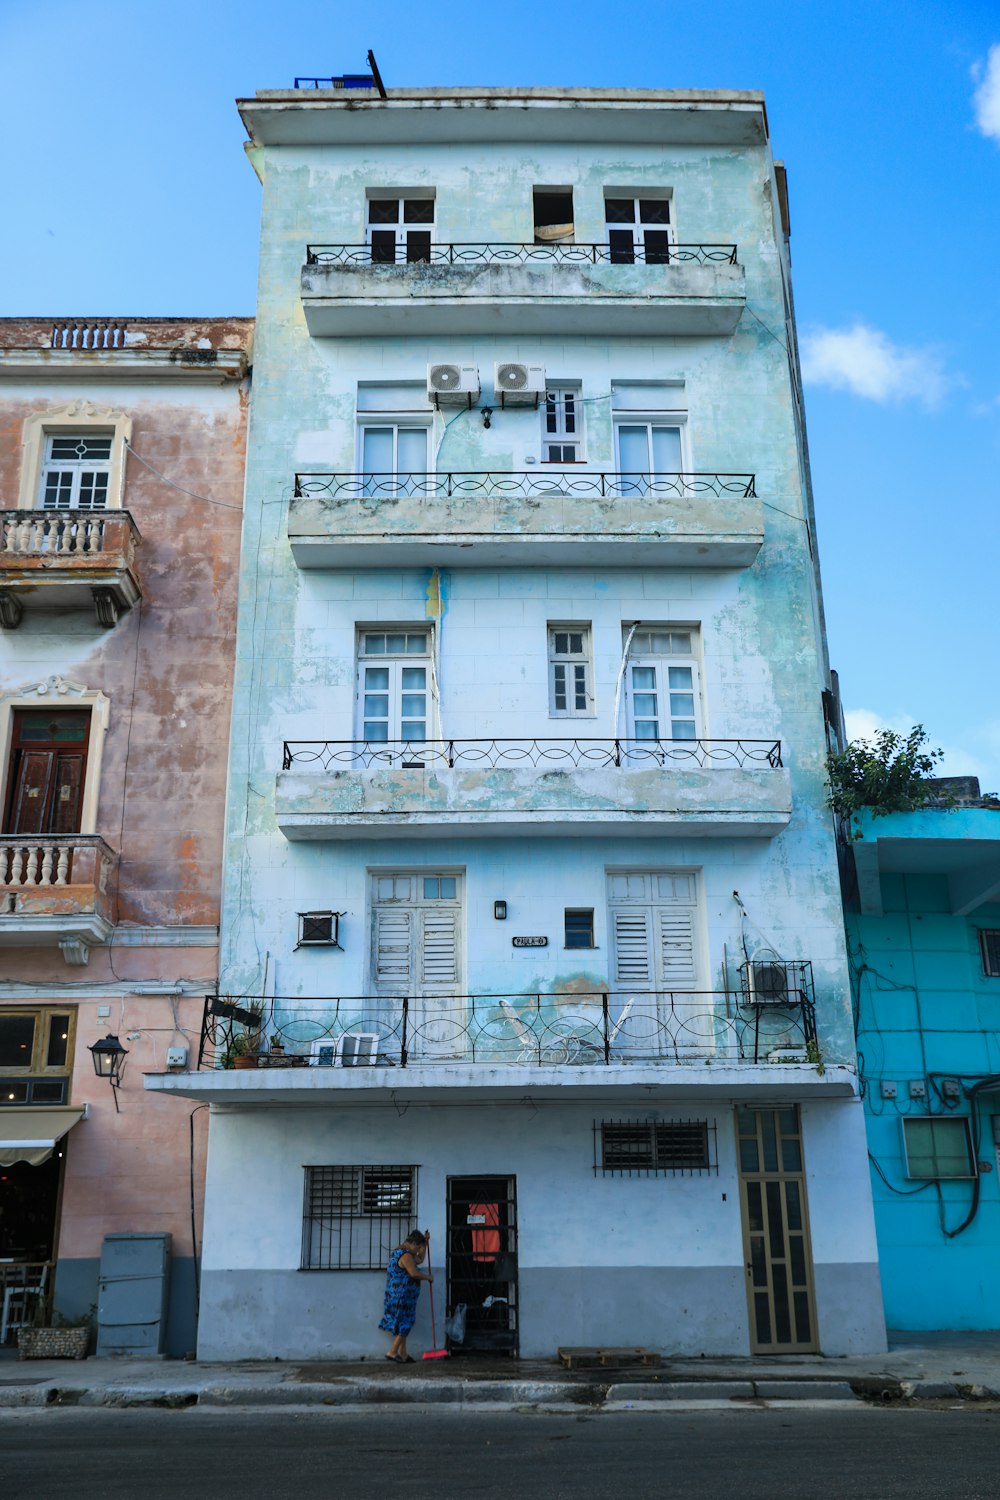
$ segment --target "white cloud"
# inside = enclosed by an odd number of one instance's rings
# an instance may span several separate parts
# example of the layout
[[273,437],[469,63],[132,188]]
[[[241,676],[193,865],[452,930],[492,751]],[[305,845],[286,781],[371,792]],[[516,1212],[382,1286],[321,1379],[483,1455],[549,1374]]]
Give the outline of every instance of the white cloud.
[[[936,763],[935,774],[945,776],[977,776],[984,792],[1000,790],[1000,722],[991,722],[978,727],[974,735],[976,749],[971,751],[964,746],[945,742],[938,738],[925,723],[929,739],[925,748],[944,750],[943,759]],[[887,728],[906,737],[918,719],[908,715],[886,718],[871,709],[845,709],[845,723],[849,740],[870,739],[877,730]]]
[[985,69],[979,62],[972,69],[973,78],[979,80],[979,85],[975,91],[973,99],[977,127],[984,136],[1000,143],[1000,43],[989,48]]
[[883,404],[912,399],[928,407],[937,406],[951,384],[934,349],[895,344],[884,332],[860,322],[847,329],[813,328],[802,338],[802,373],[806,383],[847,391],[857,396]]

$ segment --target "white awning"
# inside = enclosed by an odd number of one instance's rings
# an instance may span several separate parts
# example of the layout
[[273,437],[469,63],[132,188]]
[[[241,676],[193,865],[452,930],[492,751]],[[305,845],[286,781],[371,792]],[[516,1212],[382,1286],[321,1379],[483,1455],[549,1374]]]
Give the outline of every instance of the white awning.
[[84,1115],[83,1107],[62,1106],[46,1108],[28,1106],[0,1107],[0,1166],[11,1166],[21,1161],[36,1166],[47,1160],[58,1143]]

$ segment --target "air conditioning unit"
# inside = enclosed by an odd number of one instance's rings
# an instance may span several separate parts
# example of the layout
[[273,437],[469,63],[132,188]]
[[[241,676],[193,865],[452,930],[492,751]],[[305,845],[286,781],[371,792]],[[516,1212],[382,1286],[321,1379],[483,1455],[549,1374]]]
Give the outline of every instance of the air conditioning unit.
[[744,1001],[747,1005],[756,1007],[773,1006],[787,1007],[801,1005],[803,998],[802,964],[798,962],[787,963],[777,960],[753,960],[741,967],[741,978]]
[[543,366],[511,362],[499,362],[495,364],[494,387],[503,407],[522,405],[536,406],[545,393],[545,371]]
[[297,948],[305,946],[340,948],[339,937],[339,920],[343,913],[331,911],[298,912],[299,926]]
[[472,406],[481,393],[478,366],[453,363],[428,365],[427,386],[428,397],[433,400],[436,406]]

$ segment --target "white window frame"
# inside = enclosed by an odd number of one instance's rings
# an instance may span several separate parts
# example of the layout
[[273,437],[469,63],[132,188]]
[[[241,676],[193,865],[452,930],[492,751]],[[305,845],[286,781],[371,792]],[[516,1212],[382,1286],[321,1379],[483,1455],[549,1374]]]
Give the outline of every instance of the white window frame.
[[[591,622],[574,621],[570,622],[549,622],[547,626],[547,669],[550,718],[593,718],[596,714]],[[582,636],[581,651],[557,650],[557,637],[565,634]],[[583,667],[583,690],[586,700],[586,707],[575,706],[579,688],[571,684],[579,667]],[[564,692],[566,707],[557,707],[557,697]]]
[[[664,264],[669,262],[669,253],[676,241],[674,222],[673,190],[665,188],[643,188],[637,187],[621,188],[605,187],[603,192],[605,235],[610,253],[612,232],[630,232],[632,237],[632,247],[631,260],[620,261],[623,264]],[[646,230],[666,234],[667,250],[666,259],[647,261],[645,235]],[[668,220],[666,224],[643,223],[641,216],[641,201],[663,202],[667,205]],[[633,206],[633,216],[631,220],[608,220],[606,207],[608,200],[630,200]]]
[[[541,404],[541,464],[557,466],[584,463],[584,427],[582,389],[579,383],[555,381],[546,385],[545,399]],[[549,458],[548,451],[550,444],[572,450],[572,457]],[[567,413],[566,398],[571,398],[572,410]],[[555,420],[554,429],[549,429],[550,416]],[[550,395],[553,399],[550,409]]]
[[[705,967],[704,905],[698,871],[691,868],[647,868],[606,869],[606,892],[612,983],[614,989],[622,994],[667,992],[676,993],[697,993],[700,989]],[[672,985],[665,982],[669,976],[662,972],[663,955],[663,934],[656,931],[656,913],[673,909],[687,914],[690,937],[690,978],[685,982]],[[642,912],[647,926],[647,951],[649,974],[646,983],[620,973],[619,932],[616,913]],[[676,885],[676,892],[671,897],[654,889],[658,880]],[[636,890],[615,893],[612,882],[633,881]]]
[[[414,998],[426,990],[458,995],[463,993],[464,969],[465,872],[462,867],[433,866],[426,868],[370,869],[368,873],[369,992],[373,997],[390,998],[396,995]],[[455,981],[439,987],[422,979],[419,972],[423,938],[422,913],[447,910],[455,913],[454,941]],[[378,940],[377,911],[395,906],[414,914],[408,973],[395,984],[390,981],[380,984],[378,976]],[[454,880],[456,890],[453,896],[425,895],[425,881]],[[379,882],[409,882],[409,891],[400,895],[380,893]]]
[[[52,431],[46,434],[36,508],[52,512],[74,512],[89,514],[107,512],[114,447],[114,430],[84,430],[69,432]],[[55,456],[52,449],[60,443],[70,443],[75,448],[97,442],[107,447],[107,456]],[[69,481],[67,492],[59,483],[56,503],[51,503],[48,494],[50,477]],[[93,481],[89,500],[85,504],[82,492],[85,478]],[[103,492],[99,504],[94,496],[98,490]]]
[[107,496],[102,512],[122,508],[127,446],[131,442],[132,418],[122,411],[108,407],[96,407],[87,401],[79,401],[35,414],[26,419],[22,429],[22,456],[18,508],[24,510],[40,509],[44,486],[43,477],[49,437],[101,432],[112,436]]
[[[357,627],[356,642],[356,739],[368,743],[375,755],[380,744],[400,744],[403,719],[402,704],[403,692],[416,690],[404,688],[402,673],[408,667],[424,668],[425,736],[410,742],[416,747],[438,738],[438,710],[434,661],[434,634],[432,625],[421,622],[412,622],[400,625],[385,625],[380,622]],[[385,693],[390,699],[387,723],[389,730],[386,741],[369,740],[365,733],[366,668],[384,666],[389,669],[389,683]],[[426,645],[424,652],[390,651],[369,654],[364,651],[366,637],[379,634],[408,636],[425,635]],[[381,694],[382,689],[370,689],[372,693]]]
[[[356,473],[361,476],[370,473],[382,476],[379,480],[365,480],[364,493],[376,498],[380,495],[396,493],[401,475],[405,488],[407,475],[426,474],[428,487],[433,476],[432,441],[432,419],[421,414],[386,412],[377,414],[366,412],[358,416]],[[392,466],[390,470],[367,471],[365,467],[365,433],[372,431],[392,431]],[[399,431],[422,431],[425,436],[425,470],[398,469]],[[417,489],[418,495],[423,487],[418,483]]]
[[[373,244],[373,234],[395,232],[395,262],[378,262],[386,264],[408,264],[408,245],[410,233],[428,235],[431,253],[435,242],[436,216],[436,192],[432,189],[418,188],[367,189],[365,212],[365,242],[370,252]],[[408,201],[430,202],[431,206],[431,219],[421,222],[406,222],[404,205]],[[395,221],[373,223],[371,217],[371,205],[375,202],[383,203],[395,202],[397,206]]]
[[[636,720],[634,701],[637,691],[633,679],[633,669],[651,667],[658,669],[654,691],[658,697],[657,712],[658,735],[647,742],[652,746],[659,741],[675,740],[673,733],[662,733],[665,724],[672,732],[674,723],[688,719],[688,715],[672,714],[670,700],[671,691],[687,693],[688,688],[679,686],[671,688],[669,670],[671,665],[691,670],[691,691],[694,701],[694,736],[680,738],[681,743],[690,738],[691,743],[705,737],[705,719],[701,683],[700,660],[700,632],[697,625],[677,624],[652,624],[641,622],[632,636],[625,666],[623,689],[625,708],[626,738],[636,741],[636,750],[644,743],[635,733]],[[655,634],[691,636],[690,651],[657,651],[643,643],[643,636]],[[649,690],[638,688],[639,693]]]
[[[693,467],[689,446],[687,414],[684,410],[644,411],[630,411],[616,409],[613,418],[616,474],[620,477],[627,473],[655,480],[669,473],[692,473]],[[675,471],[660,471],[653,465],[653,448],[652,431],[655,427],[675,430],[679,433],[680,469]],[[646,444],[648,467],[641,470],[625,470],[621,459],[620,432],[623,427],[645,427],[647,434]]]

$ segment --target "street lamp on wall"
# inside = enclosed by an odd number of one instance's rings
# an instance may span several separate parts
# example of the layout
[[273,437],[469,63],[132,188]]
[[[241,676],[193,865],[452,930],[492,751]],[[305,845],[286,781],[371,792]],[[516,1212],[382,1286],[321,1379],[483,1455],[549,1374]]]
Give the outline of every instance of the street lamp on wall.
[[123,1047],[117,1035],[109,1034],[87,1048],[91,1052],[97,1077],[109,1079],[114,1095],[116,1112],[120,1112],[117,1097],[117,1090],[121,1083],[125,1059],[128,1055],[128,1050]]

